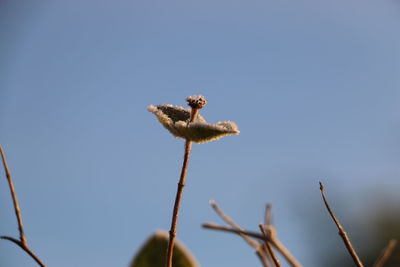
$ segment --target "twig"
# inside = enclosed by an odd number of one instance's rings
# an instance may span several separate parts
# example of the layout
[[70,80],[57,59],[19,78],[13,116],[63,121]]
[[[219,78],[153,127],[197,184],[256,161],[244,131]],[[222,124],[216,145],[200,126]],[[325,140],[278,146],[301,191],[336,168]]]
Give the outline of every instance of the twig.
[[13,184],[12,178],[6,159],[5,154],[1,145],[0,146],[0,151],[4,168],[7,180],[9,185],[10,191],[12,197],[14,208],[18,223],[18,228],[20,236],[20,240],[22,244],[26,245],[27,243],[26,238],[24,232],[22,218],[21,212],[19,204],[16,193],[15,188]]
[[4,240],[8,240],[14,243],[20,247],[22,249],[35,260],[38,265],[42,267],[45,267],[45,265],[40,259],[28,246],[23,244],[21,241],[11,237],[5,236],[1,236],[0,238]]
[[18,240],[14,238],[6,236],[1,236],[0,239],[8,240],[16,244],[20,247],[38,263],[41,267],[45,267],[44,263],[40,260],[28,246],[26,237],[24,231],[23,227],[22,216],[20,208],[12,178],[6,159],[5,154],[1,145],[0,146],[0,152],[7,180],[9,185],[10,191],[12,198],[15,212],[17,219],[20,239]]
[[[234,228],[239,230],[243,230],[243,228],[239,226],[236,222],[222,211],[219,207],[214,200],[210,200],[209,203],[214,210],[221,218],[221,219]],[[252,239],[247,236],[243,234],[240,234],[243,239],[249,243],[249,245],[255,248],[257,248],[259,244]]]
[[[280,241],[277,237],[276,233],[276,229],[272,224],[272,205],[271,203],[267,203],[265,209],[265,225],[261,231],[262,231],[264,235],[268,236],[272,239],[275,246],[280,248],[279,250],[282,254],[286,255],[286,258],[292,266],[301,266],[301,265]],[[268,252],[269,256],[273,261],[278,260],[277,255],[276,257],[275,253],[270,244],[270,242],[267,242],[268,240],[265,241],[265,246]]]
[[339,233],[338,233],[341,237],[347,249],[351,256],[352,256],[353,260],[357,266],[362,267],[364,266],[353,247],[347,234],[331,209],[329,205],[325,196],[323,183],[319,182],[320,186],[320,190],[326,207],[329,213],[337,227],[339,231]]
[[271,225],[272,225],[272,205],[271,203],[267,203],[265,207],[265,222],[264,224],[268,226]]
[[259,224],[259,227],[264,236],[265,240],[264,241],[265,246],[269,254],[270,255],[273,262],[276,267],[281,267],[279,260],[273,250],[270,244],[270,243],[267,238],[266,238],[268,234],[266,228],[265,230],[265,225],[261,224]]
[[263,241],[266,239],[276,248],[279,252],[289,263],[292,267],[298,267],[302,266],[287,249],[278,239],[273,237],[269,235],[265,236],[259,233],[245,230],[240,230],[224,226],[219,225],[214,223],[204,223],[202,226],[207,229],[217,230],[239,234],[243,234]]
[[176,235],[176,230],[179,212],[180,202],[185,184],[188,162],[190,155],[192,145],[192,141],[186,140],[185,144],[185,148],[184,159],[181,172],[180,179],[178,183],[178,187],[174,205],[173,213],[170,231],[169,232],[169,240],[168,244],[167,257],[166,266],[168,267],[172,267],[172,260],[174,244],[175,239]]
[[[216,230],[234,233],[237,234],[241,234],[245,235],[264,241],[264,237],[265,238],[263,235],[256,232],[244,230],[240,230],[228,227],[229,226],[224,226],[213,223],[206,223],[202,224],[202,227],[207,229]],[[271,237],[267,236],[268,239],[271,239],[269,238]]]
[[[268,267],[268,263],[264,253],[263,252],[262,245],[249,237],[243,234],[239,234],[246,242],[256,250],[256,254],[259,258],[264,267]],[[214,200],[210,200],[209,203],[214,210],[221,218],[223,220],[228,224],[234,228],[240,230],[244,230],[236,222],[222,211],[219,207]]]
[[390,257],[394,250],[397,244],[397,240],[395,239],[391,239],[388,244],[383,250],[380,256],[374,264],[373,266],[376,267],[382,267]]
[[[271,203],[267,203],[265,207],[264,220],[264,225],[266,229],[266,230],[270,231],[270,235],[272,235],[272,233],[276,234],[276,231],[274,227],[273,229],[272,222],[272,205]],[[277,258],[269,242],[264,242],[264,246],[267,251],[267,254],[271,261],[274,261],[274,258],[278,259]]]
[[275,234],[271,234],[270,237],[271,241],[270,242],[288,262],[292,267],[300,267],[302,266],[299,261],[295,258],[283,244],[276,236]]
[[[172,263],[174,243],[176,235],[176,230],[179,212],[180,202],[182,197],[183,189],[185,185],[186,176],[188,164],[192,146],[192,141],[186,139],[185,143],[185,147],[184,158],[181,172],[176,195],[173,212],[170,231],[169,232],[169,239],[167,252],[166,265],[168,267],[172,267]],[[188,120],[188,124],[194,121],[198,113],[198,111],[205,106],[207,102],[205,98],[201,96],[197,96],[193,97],[187,97],[186,99],[191,109],[190,119]]]

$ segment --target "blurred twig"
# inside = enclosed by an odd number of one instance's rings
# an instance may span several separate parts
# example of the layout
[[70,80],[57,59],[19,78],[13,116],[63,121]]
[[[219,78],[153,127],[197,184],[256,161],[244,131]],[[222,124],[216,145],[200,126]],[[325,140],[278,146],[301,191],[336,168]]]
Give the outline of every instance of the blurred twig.
[[[279,260],[273,250],[270,244],[270,243],[266,237],[269,235],[272,236],[271,228],[268,229],[266,225],[260,224],[259,223],[259,227],[264,236],[264,243],[268,253],[272,260],[272,261],[276,267],[281,267]],[[270,231],[269,233],[267,232]]]
[[373,266],[376,267],[382,267],[390,257],[394,250],[397,244],[397,240],[395,239],[391,239],[388,244],[383,250],[380,256],[374,264]]
[[0,239],[8,240],[16,244],[35,260],[40,267],[45,267],[44,263],[39,259],[37,255],[29,248],[26,237],[24,232],[21,212],[16,193],[13,183],[11,174],[9,170],[4,151],[0,144],[0,152],[7,180],[9,185],[10,191],[12,197],[14,208],[18,223],[18,227],[20,236],[19,240],[12,237],[6,236],[1,236]]
[[320,186],[320,190],[326,207],[329,213],[336,225],[339,231],[339,233],[338,233],[341,237],[347,249],[351,256],[352,256],[353,260],[357,266],[362,267],[364,266],[353,247],[347,234],[331,209],[327,201],[324,191],[324,185],[320,182],[319,181]]
[[[256,250],[256,254],[259,258],[261,262],[264,267],[268,267],[269,266],[266,258],[265,253],[263,253],[262,245],[258,242],[255,241],[248,236],[243,234],[238,233],[248,244]],[[222,211],[219,207],[214,200],[210,200],[209,203],[214,210],[220,217],[221,219],[234,228],[238,230],[243,230],[236,222]]]
[[[259,226],[261,231],[264,235],[266,235],[266,231],[269,231],[270,236],[271,235],[276,233],[276,230],[272,224],[272,205],[271,203],[267,203],[265,207],[264,218],[264,227]],[[280,263],[270,243],[266,240],[264,241],[264,245],[263,247],[270,261],[274,262],[275,266],[279,266]]]
[[265,211],[264,218],[265,216],[264,220],[265,220],[264,224],[268,226],[268,225],[272,225],[272,205],[271,203],[267,203],[265,207]]
[[265,236],[262,234],[255,232],[244,230],[240,230],[220,225],[213,223],[204,223],[202,226],[207,229],[217,230],[239,234],[243,234],[264,241],[266,238],[279,252],[289,263],[292,267],[298,267],[302,266],[287,249],[277,238],[270,235]]

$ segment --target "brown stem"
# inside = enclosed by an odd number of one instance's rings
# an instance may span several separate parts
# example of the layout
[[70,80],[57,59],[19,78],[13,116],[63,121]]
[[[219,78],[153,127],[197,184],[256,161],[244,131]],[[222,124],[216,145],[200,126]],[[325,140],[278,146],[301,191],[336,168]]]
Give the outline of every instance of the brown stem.
[[292,267],[300,267],[302,266],[300,262],[295,258],[283,244],[275,235],[270,235],[270,242],[276,249],[288,262]]
[[0,146],[0,151],[4,168],[5,170],[6,176],[9,186],[10,192],[12,197],[14,208],[15,213],[17,218],[20,237],[21,242],[22,242],[25,246],[27,242],[26,239],[24,232],[22,218],[21,212],[19,204],[16,193],[15,188],[13,184],[12,178],[5,156],[5,154],[1,145]]
[[166,266],[168,267],[172,267],[172,260],[174,244],[175,239],[176,235],[176,230],[179,212],[180,202],[182,197],[183,189],[185,185],[185,181],[186,177],[188,162],[190,155],[192,145],[192,141],[186,140],[185,145],[185,151],[183,164],[177,190],[174,206],[172,219],[171,226],[169,233],[169,238],[167,254],[167,259]]
[[191,114],[190,121],[188,122],[193,122],[195,120],[196,116],[198,113],[198,109],[194,108],[191,109]]
[[[243,230],[243,228],[239,225],[230,217],[223,212],[219,207],[214,200],[210,200],[209,203],[214,210],[220,217],[221,219],[234,228],[239,230]],[[249,245],[255,248],[259,247],[258,246],[258,243],[252,239],[245,235],[241,234],[240,233],[241,238],[242,236],[244,240],[248,242]]]
[[268,249],[265,243],[260,243],[262,244],[261,248],[262,246],[262,250],[264,255],[266,259],[269,259],[265,261],[270,262],[274,265],[272,266],[275,266],[271,257],[269,250],[269,247]]
[[[172,218],[170,231],[169,232],[169,239],[167,252],[166,267],[172,267],[172,263],[173,251],[176,234],[176,230],[179,212],[180,202],[182,197],[183,189],[185,185],[186,176],[188,164],[189,159],[192,146],[192,141],[186,140],[185,143],[185,147],[184,158],[180,178],[178,185],[174,206]],[[189,123],[193,122],[198,112],[198,109],[192,107],[191,114]]]
[[272,225],[272,205],[271,203],[267,203],[265,207],[265,222],[264,224],[268,226],[268,225]]
[[265,236],[256,232],[240,230],[224,226],[219,225],[214,223],[204,223],[202,226],[203,228],[222,231],[234,233],[238,234],[242,234],[264,241],[266,237],[268,240],[276,249],[288,262],[292,267],[300,267],[302,266],[294,257],[288,250],[277,238],[272,235],[269,235]]
[[[267,230],[264,228],[267,226],[260,224],[259,223],[259,227],[265,238],[264,243],[269,255],[271,256],[272,261],[276,267],[281,267],[281,263],[280,263],[278,258],[272,248],[270,243],[266,237],[268,236]],[[271,235],[271,233],[268,234]]]
[[326,207],[329,213],[337,227],[339,231],[339,233],[338,233],[342,239],[348,251],[353,259],[353,260],[357,266],[362,267],[364,266],[353,247],[347,234],[331,209],[330,206],[327,201],[324,191],[324,185],[320,182],[319,181],[320,186],[320,190]]
[[[249,237],[243,234],[239,234],[246,242],[256,250],[256,254],[259,258],[261,262],[264,267],[268,267],[267,259],[266,258],[261,245],[260,244]],[[210,200],[209,203],[214,210],[221,218],[223,220],[228,224],[234,228],[240,230],[244,230],[236,222],[222,211],[219,207],[214,200]]]
[[8,240],[16,244],[20,247],[38,263],[41,267],[45,267],[44,263],[40,260],[28,246],[26,237],[24,231],[23,227],[22,216],[20,208],[12,178],[6,159],[5,154],[1,145],[0,146],[0,153],[2,158],[2,162],[4,167],[7,180],[9,185],[10,191],[12,197],[14,208],[15,213],[17,218],[18,226],[20,237],[20,239],[18,240],[14,238],[6,236],[1,236],[0,239]]
[[256,254],[260,261],[263,267],[269,267],[269,265],[267,259],[265,255],[265,252],[262,245],[259,246],[260,248],[256,250]]
[[[241,234],[258,239],[264,241],[264,237],[265,238],[263,235],[256,232],[243,230],[240,230],[228,227],[229,226],[224,226],[213,223],[204,223],[203,222],[202,227],[207,229],[216,230],[233,233],[237,234]],[[267,237],[268,239],[271,237]]]
[[[272,231],[272,205],[271,203],[267,203],[265,207],[264,218],[264,225],[263,229],[260,228],[263,233],[265,234],[264,231],[265,230],[264,227],[269,230],[271,235]],[[268,243],[267,240],[264,243],[264,249],[266,252],[267,257],[273,262],[277,260],[278,260],[269,242]]]
[[1,236],[0,238],[6,240],[8,240],[14,243],[20,247],[22,249],[35,260],[38,265],[42,267],[46,267],[45,265],[33,251],[25,244],[21,242],[21,241],[11,237],[5,236]]
[[397,240],[395,239],[391,239],[388,244],[384,249],[380,256],[374,264],[373,266],[376,267],[382,267],[390,257],[394,250],[397,244]]

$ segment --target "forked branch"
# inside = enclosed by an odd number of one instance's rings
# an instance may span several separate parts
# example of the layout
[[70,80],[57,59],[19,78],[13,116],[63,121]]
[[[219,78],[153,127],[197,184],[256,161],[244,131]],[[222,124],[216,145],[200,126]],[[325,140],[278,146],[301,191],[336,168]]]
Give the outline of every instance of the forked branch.
[[[264,267],[268,267],[269,266],[267,261],[266,256],[260,243],[255,241],[251,238],[248,236],[243,234],[239,234],[248,244],[256,250],[256,254],[259,259]],[[236,222],[222,211],[219,207],[214,200],[210,200],[209,203],[214,210],[220,217],[221,219],[234,228],[238,230],[244,230]]]
[[264,235],[257,232],[255,232],[244,230],[240,230],[220,225],[213,223],[204,223],[202,226],[203,228],[222,231],[227,232],[246,235],[263,241],[266,239],[270,242],[275,249],[285,258],[292,267],[300,267],[302,266],[297,260],[279,240],[275,237],[271,235],[264,236]]
[[11,195],[18,224],[19,234],[20,235],[19,240],[8,236],[1,236],[0,239],[8,240],[16,244],[35,260],[40,267],[45,267],[44,263],[40,260],[38,256],[29,248],[26,237],[24,232],[21,212],[14,185],[13,184],[11,173],[10,173],[6,159],[5,154],[1,145],[0,146],[0,152],[6,176],[9,186]]

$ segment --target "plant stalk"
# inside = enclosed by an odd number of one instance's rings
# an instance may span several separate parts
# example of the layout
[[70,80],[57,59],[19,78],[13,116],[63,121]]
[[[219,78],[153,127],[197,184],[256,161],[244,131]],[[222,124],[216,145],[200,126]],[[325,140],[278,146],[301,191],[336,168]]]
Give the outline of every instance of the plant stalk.
[[6,176],[9,185],[11,197],[12,197],[14,209],[17,219],[18,224],[18,228],[20,236],[19,240],[12,237],[6,236],[0,236],[1,239],[8,240],[16,244],[35,260],[38,265],[42,267],[45,267],[45,265],[35,253],[28,246],[26,237],[24,231],[21,211],[17,197],[16,191],[13,183],[11,173],[9,170],[4,151],[0,144],[0,153]]
[[[169,232],[169,239],[167,252],[166,265],[168,267],[172,267],[172,263],[173,253],[175,238],[177,233],[176,231],[178,219],[180,204],[185,184],[187,169],[191,151],[192,145],[192,141],[186,139],[185,143],[185,147],[184,158],[180,178],[178,184],[175,200],[172,218],[170,231]],[[198,111],[196,108],[192,108],[191,113],[191,117],[189,123],[194,121]]]
[[348,251],[353,259],[354,263],[359,267],[364,267],[364,266],[356,252],[352,245],[350,240],[347,234],[344,230],[341,224],[335,215],[330,206],[326,198],[324,190],[324,185],[320,182],[319,181],[321,194],[325,205],[329,213],[337,227],[339,231],[339,233],[338,233],[342,239]]
[[174,205],[171,227],[169,233],[169,240],[167,254],[167,258],[166,267],[172,267],[172,260],[174,244],[175,239],[176,235],[176,230],[179,212],[181,198],[182,198],[183,191],[185,184],[187,169],[189,159],[192,145],[192,141],[186,140],[185,145],[184,161],[183,162],[180,178],[178,185],[177,192]]

